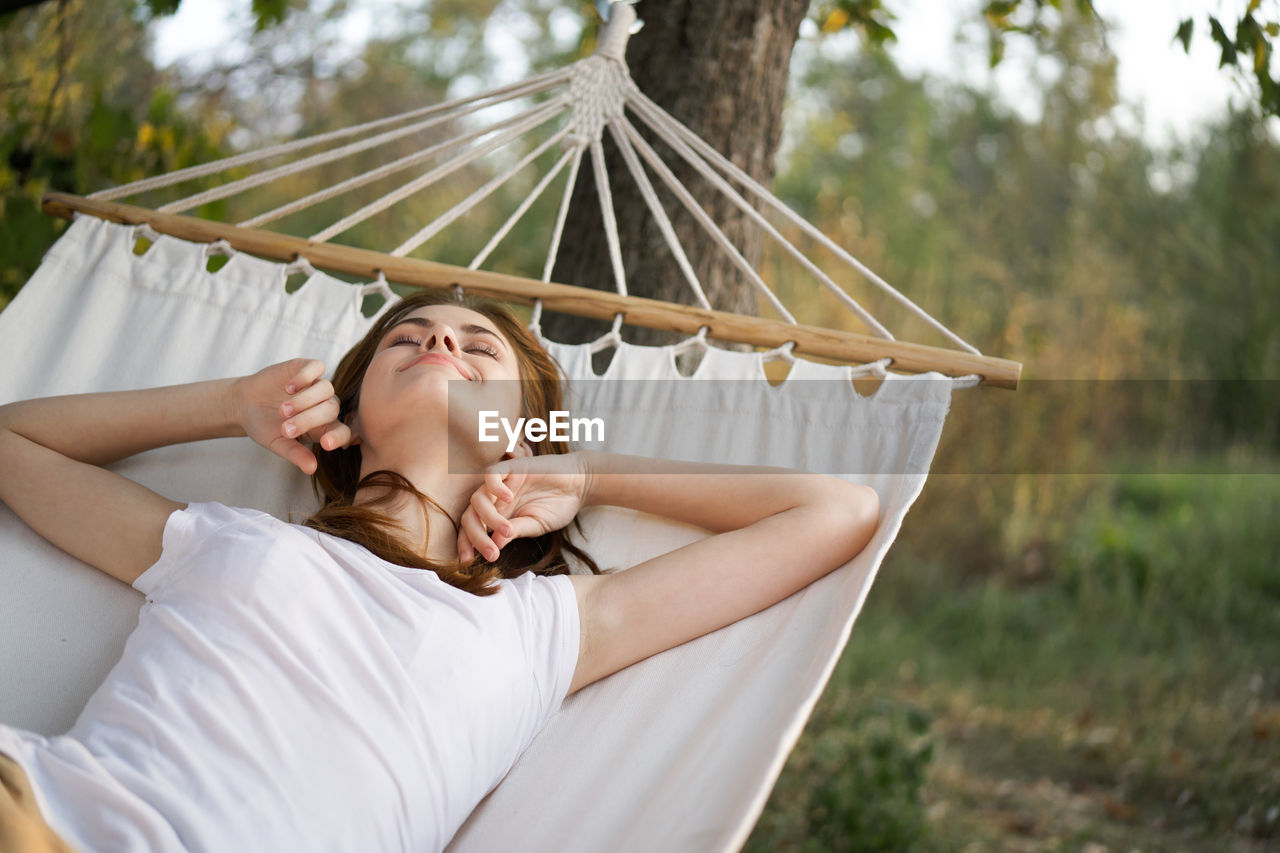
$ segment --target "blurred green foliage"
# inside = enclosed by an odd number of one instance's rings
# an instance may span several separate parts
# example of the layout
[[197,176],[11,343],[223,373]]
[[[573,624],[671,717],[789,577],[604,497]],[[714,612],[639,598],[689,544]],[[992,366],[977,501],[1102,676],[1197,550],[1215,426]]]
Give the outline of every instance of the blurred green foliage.
[[910,849],[927,836],[927,823],[921,794],[935,747],[927,711],[909,704],[879,699],[857,705],[826,701],[814,717],[773,793],[773,801],[784,805],[766,810],[744,850],[756,852],[789,850],[838,853],[857,851],[896,851]]
[[[1220,67],[1229,66],[1240,69],[1246,74],[1251,72],[1258,87],[1259,101],[1264,112],[1271,115],[1280,115],[1280,81],[1271,71],[1275,40],[1280,34],[1280,20],[1270,20],[1259,16],[1263,0],[1249,0],[1244,12],[1233,22],[1228,17],[1228,26],[1224,26],[1222,19],[1212,13],[1206,16],[1210,36],[1221,52]],[[1175,37],[1188,52],[1195,27],[1193,17],[1180,21]],[[1234,28],[1234,35],[1229,34],[1228,27]],[[1274,5],[1268,11],[1275,15]]]
[[28,9],[7,17],[0,28],[0,80],[4,80],[0,130],[0,212],[6,227],[0,230],[0,308],[9,301],[34,270],[65,222],[45,216],[39,208],[44,192],[54,190],[85,194],[105,187],[214,159],[224,153],[229,126],[224,116],[191,114],[179,105],[169,76],[152,68],[145,17],[134,0],[67,0]]
[[[1229,67],[1242,78],[1254,80],[1256,103],[1263,115],[1280,116],[1280,80],[1271,72],[1275,41],[1280,35],[1280,8],[1263,0],[1248,0],[1243,12],[1235,19],[1206,14],[1208,36],[1220,50],[1220,67]],[[1027,36],[1038,42],[1054,38],[1064,16],[1080,15],[1098,18],[1099,12],[1092,0],[989,0],[980,9],[987,28],[989,61],[992,68],[1003,61],[1007,37],[1011,35]],[[893,3],[882,0],[818,0],[813,7],[813,19],[827,34],[847,28],[860,32],[870,44],[880,46],[895,40]],[[1188,52],[1196,31],[1194,18],[1181,19],[1172,37]]]
[[[289,10],[289,0],[251,0],[251,7],[258,29],[263,29],[282,22]],[[145,5],[152,15],[157,16],[169,15],[177,12],[182,0],[145,0]]]
[[932,718],[928,733],[936,748],[928,777],[917,792],[930,819],[918,843],[898,849],[953,850],[972,843],[983,849],[1015,844],[1034,850],[1076,849],[1087,840],[1114,849],[1255,850],[1280,835],[1280,578],[1274,563],[1280,548],[1280,466],[1273,457],[1226,465],[1233,473],[1199,473],[1141,474],[1089,478],[1068,521],[1015,552],[989,554],[980,573],[957,572],[953,533],[973,513],[964,506],[979,488],[1014,508],[1030,478],[934,478],[907,519],[863,610],[853,637],[759,824],[757,834],[767,838],[776,824],[799,819],[808,787],[830,784],[813,771],[807,751],[824,730],[820,724],[881,703],[920,708]]
[[[1194,423],[1203,448],[1258,441],[1280,449],[1280,411],[1270,382],[1280,374],[1280,300],[1275,299],[1276,269],[1280,269],[1280,142],[1256,113],[1237,113],[1170,149],[1153,149],[1142,137],[1140,123],[1118,98],[1115,60],[1096,21],[1082,16],[1064,22],[1044,49],[1060,70],[1041,83],[1042,119],[1028,122],[983,91],[904,76],[879,50],[832,56],[816,51],[798,83],[775,190],[786,202],[899,289],[983,351],[1024,361],[1024,378],[1105,381],[1121,379],[1205,380],[1201,389],[1170,387],[1186,399],[1166,412]],[[1008,422],[980,418],[986,407],[957,399],[936,467],[957,471],[956,454],[971,456],[976,470],[1038,470],[1033,457],[1047,446],[1086,453],[1097,430],[1130,430],[1132,443],[1150,446],[1133,413],[1110,412],[1111,425],[1082,419],[1086,409],[1061,411],[1052,395],[1029,395],[1006,407]],[[765,258],[766,274],[801,321],[869,331],[778,251]],[[839,272],[835,278],[898,337],[946,346],[948,341],[854,274]]]

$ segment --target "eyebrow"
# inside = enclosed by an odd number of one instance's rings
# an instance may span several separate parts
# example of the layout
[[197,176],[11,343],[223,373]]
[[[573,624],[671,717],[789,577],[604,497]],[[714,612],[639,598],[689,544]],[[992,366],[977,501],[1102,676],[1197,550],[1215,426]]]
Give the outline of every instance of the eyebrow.
[[[472,323],[467,323],[459,327],[464,333],[485,335],[493,338],[499,343],[505,345],[505,341],[496,331],[484,326]],[[406,324],[410,324],[429,329],[436,325],[435,321],[426,318],[416,317],[409,317],[398,322],[388,330],[388,334],[400,326]]]

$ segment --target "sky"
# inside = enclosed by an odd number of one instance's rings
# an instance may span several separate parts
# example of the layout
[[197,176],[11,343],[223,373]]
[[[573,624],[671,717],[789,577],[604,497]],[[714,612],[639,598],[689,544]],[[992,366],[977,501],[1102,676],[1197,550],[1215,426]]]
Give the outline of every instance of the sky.
[[[1227,71],[1218,69],[1218,53],[1207,37],[1205,20],[1208,13],[1231,17],[1246,0],[1095,0],[1095,8],[1113,28],[1107,38],[1118,59],[1120,97],[1137,109],[1121,111],[1116,120],[1137,126],[1140,113],[1142,133],[1150,144],[1163,148],[1194,137],[1199,127],[1223,113],[1230,99],[1248,99],[1251,93]],[[886,5],[898,15],[893,25],[899,39],[889,50],[903,71],[994,87],[1015,111],[1034,119],[1040,107],[1026,82],[1032,73],[1053,74],[1053,69],[1035,56],[1025,39],[1010,38],[1005,59],[994,71],[988,67],[979,14],[982,0],[891,0]],[[234,51],[250,7],[249,0],[183,0],[178,14],[157,24],[155,56],[161,66],[184,59],[193,61]],[[378,8],[390,5],[389,0],[356,0],[356,10],[343,29],[354,42],[378,31]],[[1180,20],[1193,16],[1198,27],[1189,56],[1172,38]],[[525,73],[517,60],[496,71],[500,83],[517,79]],[[491,27],[487,36],[497,56],[517,56],[519,52],[503,50],[503,35]],[[855,35],[849,34],[849,49],[856,49]],[[643,2],[637,9],[643,19]]]

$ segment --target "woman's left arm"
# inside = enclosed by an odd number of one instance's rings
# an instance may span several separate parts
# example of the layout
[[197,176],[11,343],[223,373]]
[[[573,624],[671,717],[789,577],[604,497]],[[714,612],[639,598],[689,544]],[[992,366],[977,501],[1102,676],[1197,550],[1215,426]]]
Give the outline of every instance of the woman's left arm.
[[579,659],[570,693],[652,655],[681,644],[768,608],[849,561],[868,544],[878,524],[879,500],[875,490],[827,476],[773,468],[690,463],[595,453],[588,455],[584,505],[617,505],[697,524],[717,534],[612,575],[572,575],[583,628]]

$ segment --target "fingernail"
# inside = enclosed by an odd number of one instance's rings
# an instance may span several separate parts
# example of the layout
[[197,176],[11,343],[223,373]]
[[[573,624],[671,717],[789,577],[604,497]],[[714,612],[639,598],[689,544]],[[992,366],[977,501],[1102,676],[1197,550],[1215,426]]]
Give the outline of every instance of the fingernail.
[[286,387],[286,392],[290,394],[296,394],[297,388],[295,384],[290,383]]
[[291,403],[284,403],[281,410],[285,417],[291,416],[295,412]]
[[286,423],[284,428],[287,436],[292,437],[296,434],[297,428],[295,424],[291,423]]

